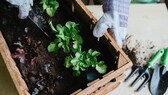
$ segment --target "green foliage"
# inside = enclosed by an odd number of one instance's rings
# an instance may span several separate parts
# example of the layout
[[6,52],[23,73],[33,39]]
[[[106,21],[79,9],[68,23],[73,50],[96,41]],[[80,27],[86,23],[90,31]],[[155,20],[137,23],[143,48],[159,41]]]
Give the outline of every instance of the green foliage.
[[41,0],[40,4],[42,4],[43,10],[44,12],[45,10],[47,14],[51,17],[53,17],[56,11],[59,6],[59,3],[55,0]]
[[104,63],[104,61],[102,61],[98,62],[97,58],[100,54],[100,52],[96,51],[91,50],[93,49],[89,49],[88,52],[84,51],[83,52],[81,51],[76,52],[74,57],[73,55],[72,57],[72,55],[66,57],[65,60],[64,65],[67,69],[68,68],[72,67],[74,77],[75,76],[80,76],[82,70],[83,71],[84,71],[91,67],[95,68],[99,73],[104,74],[106,71],[107,67]]
[[49,46],[47,48],[49,53],[50,52],[57,52],[59,48],[58,45],[60,39],[58,39],[56,38],[55,40],[51,42]]
[[98,62],[97,58],[100,54],[100,52],[96,51],[94,51],[91,49],[88,50],[88,52],[80,50],[82,49],[81,44],[83,43],[83,39],[82,38],[78,33],[79,33],[78,24],[77,24],[73,22],[69,21],[63,27],[61,24],[57,24],[55,28],[51,21],[49,21],[49,24],[51,28],[52,32],[55,36],[55,40],[50,43],[48,47],[48,52],[57,52],[61,47],[64,51],[64,52],[69,54],[69,56],[66,56],[65,60],[64,61],[64,66],[67,68],[72,68],[73,72],[73,76],[80,76],[82,71],[85,71],[90,68],[95,68],[100,74],[104,74],[106,72],[107,68],[107,67],[104,63],[104,61],[102,61]]
[[[64,25],[66,26],[62,26],[61,24],[56,25],[56,29],[50,20],[49,24],[55,36],[55,40],[51,42],[49,46],[48,47],[48,51],[51,52],[56,52],[60,49],[58,48],[63,48],[64,52],[69,53],[71,52],[69,51],[75,52],[78,51],[82,50],[81,49],[81,45],[83,42],[82,37],[78,34],[79,30],[76,23],[69,21]],[[71,49],[72,47],[71,51],[70,49],[70,46],[72,45]],[[73,43],[70,43],[71,42]]]
[[104,61],[101,61],[96,64],[96,69],[99,73],[104,74],[106,72],[107,68],[107,67],[104,63]]

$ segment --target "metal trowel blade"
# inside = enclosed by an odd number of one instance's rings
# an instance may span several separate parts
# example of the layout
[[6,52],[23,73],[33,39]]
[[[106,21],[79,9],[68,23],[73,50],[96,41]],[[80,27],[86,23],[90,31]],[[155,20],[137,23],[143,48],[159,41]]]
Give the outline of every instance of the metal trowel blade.
[[157,63],[154,69],[151,81],[150,86],[150,91],[152,95],[158,95],[158,91],[157,93],[158,89],[158,88],[160,80],[160,68],[158,64]]
[[167,91],[168,85],[168,72],[166,71],[166,67],[164,66],[163,65],[160,69],[160,73],[161,75],[159,84],[158,89],[158,95],[165,95],[167,94],[163,94]]
[[46,26],[44,22],[45,22],[44,19],[45,18],[43,18],[39,15],[36,14],[33,10],[32,8],[30,12],[29,11],[29,16],[28,17],[40,30],[48,37],[50,36],[46,33],[47,29],[45,26]]

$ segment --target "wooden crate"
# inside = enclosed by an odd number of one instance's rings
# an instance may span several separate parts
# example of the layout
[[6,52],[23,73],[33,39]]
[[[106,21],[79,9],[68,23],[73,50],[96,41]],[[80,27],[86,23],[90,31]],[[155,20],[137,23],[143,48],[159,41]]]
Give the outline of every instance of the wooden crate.
[[[118,58],[116,62],[117,66],[117,69],[109,72],[102,77],[101,79],[99,78],[87,84],[87,88],[78,90],[71,94],[74,95],[93,95],[91,94],[99,95],[103,95],[111,91],[117,87],[124,78],[125,77],[124,72],[130,68],[131,68],[132,64],[132,63],[125,53],[123,51],[116,43],[114,40],[107,31],[104,35],[100,40],[101,41],[106,44],[109,48],[109,52],[114,52],[112,51],[118,52]],[[7,68],[12,78],[19,95],[30,95],[29,90],[16,65],[15,61],[12,59],[11,54],[5,40],[4,40],[3,36],[0,31],[0,53],[3,58]],[[80,20],[83,20],[85,24],[93,28],[97,21],[96,19],[91,13],[85,6],[82,2],[81,0],[73,0],[71,3],[70,0],[65,0],[66,3],[68,7],[72,8],[72,12],[76,15],[80,17]],[[115,83],[110,81],[114,79],[116,79]]]

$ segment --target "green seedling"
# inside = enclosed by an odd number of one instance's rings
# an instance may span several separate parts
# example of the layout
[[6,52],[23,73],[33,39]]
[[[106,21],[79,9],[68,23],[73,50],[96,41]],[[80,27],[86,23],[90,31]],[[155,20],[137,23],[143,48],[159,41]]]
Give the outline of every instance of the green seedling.
[[40,4],[42,4],[43,11],[47,11],[45,12],[51,17],[53,17],[55,13],[59,6],[59,3],[55,0],[41,0]]
[[48,51],[51,52],[57,52],[60,48],[64,48],[63,49],[65,53],[70,53],[70,51],[74,52],[82,50],[81,49],[81,45],[83,42],[83,41],[82,37],[78,34],[79,30],[77,26],[77,25],[79,25],[74,22],[69,21],[64,25],[66,26],[62,26],[61,24],[56,25],[56,29],[54,26],[51,21],[50,23],[49,21],[49,25],[50,25],[53,32],[55,36],[55,40],[51,42],[49,46],[48,47]]
[[74,56],[72,55],[66,57],[65,60],[64,65],[66,68],[70,68],[71,67],[73,71],[73,75],[75,76],[79,76],[81,75],[81,71],[85,71],[89,68],[91,68],[91,67],[96,69],[100,74],[104,74],[106,71],[107,67],[104,63],[104,61],[102,61],[98,62],[97,58],[100,54],[101,53],[97,51],[93,51],[92,49],[89,49],[88,52],[84,51],[76,52]]

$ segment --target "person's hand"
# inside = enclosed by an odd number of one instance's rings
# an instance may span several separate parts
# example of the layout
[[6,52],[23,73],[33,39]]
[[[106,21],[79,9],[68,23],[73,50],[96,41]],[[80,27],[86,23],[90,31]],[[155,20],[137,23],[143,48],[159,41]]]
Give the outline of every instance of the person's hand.
[[122,45],[123,45],[126,34],[126,29],[119,27],[119,18],[118,13],[111,14],[113,13],[110,12],[106,12],[100,19],[94,28],[93,33],[94,36],[99,38],[100,36],[101,38],[109,27],[111,33],[109,34],[113,34],[110,36],[112,36],[120,47],[122,47]]
[[21,19],[25,19],[29,14],[30,9],[31,11],[31,6],[33,6],[33,0],[6,0],[6,1],[15,6],[19,8],[19,12],[18,17]]
[[[103,15],[98,21],[95,27],[94,26],[93,34],[94,36],[99,38],[100,36],[101,38],[109,27],[111,33],[110,33],[111,35],[117,43],[120,46],[118,47],[122,47],[123,43],[124,43],[127,30],[128,13],[129,5],[130,0],[126,1],[128,2],[124,2],[126,0],[123,0],[123,1],[123,5],[121,1],[119,4],[119,1],[115,0],[104,0],[105,3],[103,3],[103,9],[104,13]],[[123,6],[127,8],[122,10],[120,10],[124,7]],[[126,3],[128,4],[125,4]]]

